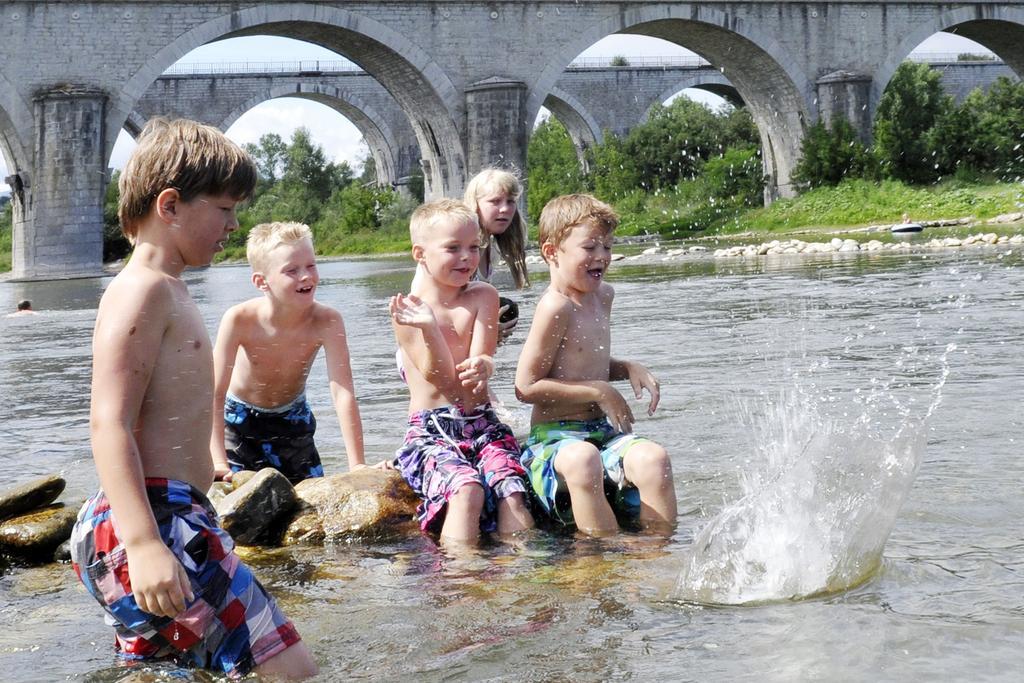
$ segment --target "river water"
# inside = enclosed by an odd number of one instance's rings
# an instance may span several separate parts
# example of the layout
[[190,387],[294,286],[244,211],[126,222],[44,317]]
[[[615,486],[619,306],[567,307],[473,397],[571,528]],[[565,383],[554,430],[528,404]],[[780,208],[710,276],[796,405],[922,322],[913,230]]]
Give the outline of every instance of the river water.
[[[322,666],[321,680],[640,680],[1016,680],[1024,666],[1024,461],[1021,457],[1024,320],[1021,253],[1004,247],[945,252],[856,254],[615,264],[610,278],[617,287],[612,340],[615,355],[647,362],[665,392],[657,415],[638,419],[637,431],[669,446],[680,510],[678,530],[667,543],[633,533],[597,542],[537,533],[517,546],[484,545],[475,555],[449,557],[425,537],[244,553],[296,624]],[[31,298],[39,315],[0,319],[0,488],[58,470],[69,480],[64,500],[82,500],[97,486],[87,441],[90,336],[97,302],[107,279],[0,285],[0,310],[12,310],[17,299]],[[119,680],[108,628],[68,566],[0,569],[0,669],[13,681]],[[343,311],[347,326],[370,463],[389,455],[402,439],[405,406],[385,305],[388,296],[407,287],[413,270],[404,258],[323,262],[319,298]],[[253,294],[245,267],[218,266],[185,276],[212,332],[226,307]],[[323,361],[311,373],[307,395],[320,415],[318,441],[328,472],[343,471],[340,431],[330,411]],[[497,391],[521,429],[528,413],[515,403],[511,383],[526,324],[498,353]],[[516,295],[527,323],[546,278],[537,272],[532,289]],[[211,680],[208,676],[157,666],[155,680]]]

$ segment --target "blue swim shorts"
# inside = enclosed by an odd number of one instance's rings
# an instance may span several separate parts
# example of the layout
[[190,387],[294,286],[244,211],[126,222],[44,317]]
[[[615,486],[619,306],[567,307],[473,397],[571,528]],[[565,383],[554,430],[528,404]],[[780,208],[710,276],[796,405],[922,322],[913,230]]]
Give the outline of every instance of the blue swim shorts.
[[305,396],[301,395],[289,404],[275,408],[264,408],[252,405],[228,393],[225,402],[224,414],[225,424],[225,447],[229,465],[233,471],[248,470],[257,471],[270,466],[280,471],[294,484],[308,478],[325,476],[314,440],[316,421]]
[[534,493],[548,516],[566,525],[574,525],[568,489],[558,477],[554,466],[555,458],[562,448],[573,443],[584,441],[594,444],[600,453],[604,470],[605,494],[616,513],[632,517],[639,515],[640,504],[639,491],[626,480],[622,462],[625,455],[636,444],[649,440],[615,430],[607,419],[586,421],[559,421],[534,425],[523,448],[522,463],[527,471]]

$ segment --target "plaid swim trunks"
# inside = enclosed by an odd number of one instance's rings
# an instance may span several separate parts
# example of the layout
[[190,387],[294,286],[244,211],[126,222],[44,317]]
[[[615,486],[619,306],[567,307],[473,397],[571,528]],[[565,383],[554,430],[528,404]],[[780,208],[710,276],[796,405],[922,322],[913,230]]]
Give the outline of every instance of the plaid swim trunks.
[[422,499],[417,514],[422,530],[437,530],[443,522],[443,513],[450,497],[466,484],[477,483],[483,487],[485,499],[480,522],[480,531],[493,532],[497,527],[497,505],[499,500],[517,493],[526,493],[525,471],[519,463],[519,446],[509,427],[498,420],[491,405],[487,404],[466,416],[455,406],[420,411],[411,415],[404,445],[397,452],[396,467],[410,486]]
[[248,470],[257,471],[270,466],[280,471],[294,484],[308,478],[324,476],[321,460],[314,442],[316,420],[303,394],[287,405],[274,408],[262,408],[243,401],[229,393],[226,397],[224,410],[225,426],[225,447],[230,467],[234,471]]
[[146,492],[163,541],[181,562],[189,577],[195,599],[177,617],[159,617],[139,609],[132,594],[125,548],[118,538],[118,529],[105,494],[101,491],[84,504],[71,536],[72,566],[89,593],[97,600],[107,613],[107,622],[115,628],[115,647],[124,659],[168,658],[183,666],[193,666],[222,671],[236,679],[301,640],[299,634],[251,572],[235,553],[232,538],[216,524],[216,514],[207,497],[186,482],[163,479],[146,479]]
[[592,443],[599,451],[604,471],[605,494],[615,511],[630,516],[638,515],[640,507],[639,491],[626,480],[622,462],[625,455],[634,445],[648,440],[642,437],[616,431],[606,419],[583,421],[561,421],[534,425],[523,449],[521,464],[528,470],[534,493],[549,516],[566,525],[574,525],[568,489],[559,481],[554,465],[556,456],[563,447],[581,441]]

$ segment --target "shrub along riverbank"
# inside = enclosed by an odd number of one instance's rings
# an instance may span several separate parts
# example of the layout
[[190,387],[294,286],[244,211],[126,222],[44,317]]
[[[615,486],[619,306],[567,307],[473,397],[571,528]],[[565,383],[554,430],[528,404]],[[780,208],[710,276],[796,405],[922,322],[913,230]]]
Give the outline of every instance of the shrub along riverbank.
[[[792,199],[780,200],[767,207],[738,207],[712,201],[695,187],[675,192],[659,192],[632,196],[615,204],[622,215],[621,236],[655,235],[668,239],[749,233],[770,235],[775,238],[797,233],[815,232],[825,235],[865,226],[898,222],[905,211],[916,222],[970,217],[982,221],[1000,215],[1024,210],[1024,184],[1017,182],[968,182],[951,180],[923,187],[909,186],[896,180],[872,181],[855,179],[845,181],[834,187],[818,187]],[[318,253],[325,256],[340,256],[405,252],[409,247],[407,218],[399,211],[375,230],[333,231],[322,228],[317,236]],[[9,204],[0,210],[0,272],[10,271],[11,262],[10,208]],[[244,260],[244,229],[234,235],[228,248],[218,256],[218,260]],[[947,230],[952,234],[968,234],[977,228],[966,226]],[[531,246],[535,246],[536,228],[531,226]],[[693,229],[697,217],[706,222],[701,228]],[[414,200],[402,200],[411,207]]]

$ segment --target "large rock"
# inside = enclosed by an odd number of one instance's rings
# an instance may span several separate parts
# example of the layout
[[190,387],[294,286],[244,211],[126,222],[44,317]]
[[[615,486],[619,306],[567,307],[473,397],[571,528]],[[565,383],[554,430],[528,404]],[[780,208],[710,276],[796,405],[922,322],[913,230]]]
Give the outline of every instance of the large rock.
[[4,519],[37,509],[52,503],[63,491],[65,487],[65,480],[57,475],[48,475],[31,481],[4,492],[0,494],[0,519]]
[[222,527],[229,532],[236,542],[245,545],[262,544],[275,545],[282,527],[288,520],[297,503],[296,491],[284,475],[274,468],[265,468],[258,472],[218,502],[214,503],[220,517]]
[[0,525],[0,552],[12,554],[31,559],[46,561],[52,560],[56,548],[69,538],[81,505],[69,506],[57,503],[38,510],[3,521]]
[[302,505],[286,531],[282,541],[284,545],[331,542],[352,537],[379,537],[415,529],[410,523],[420,500],[397,472],[368,468],[362,468],[355,471],[302,481],[295,488]]

